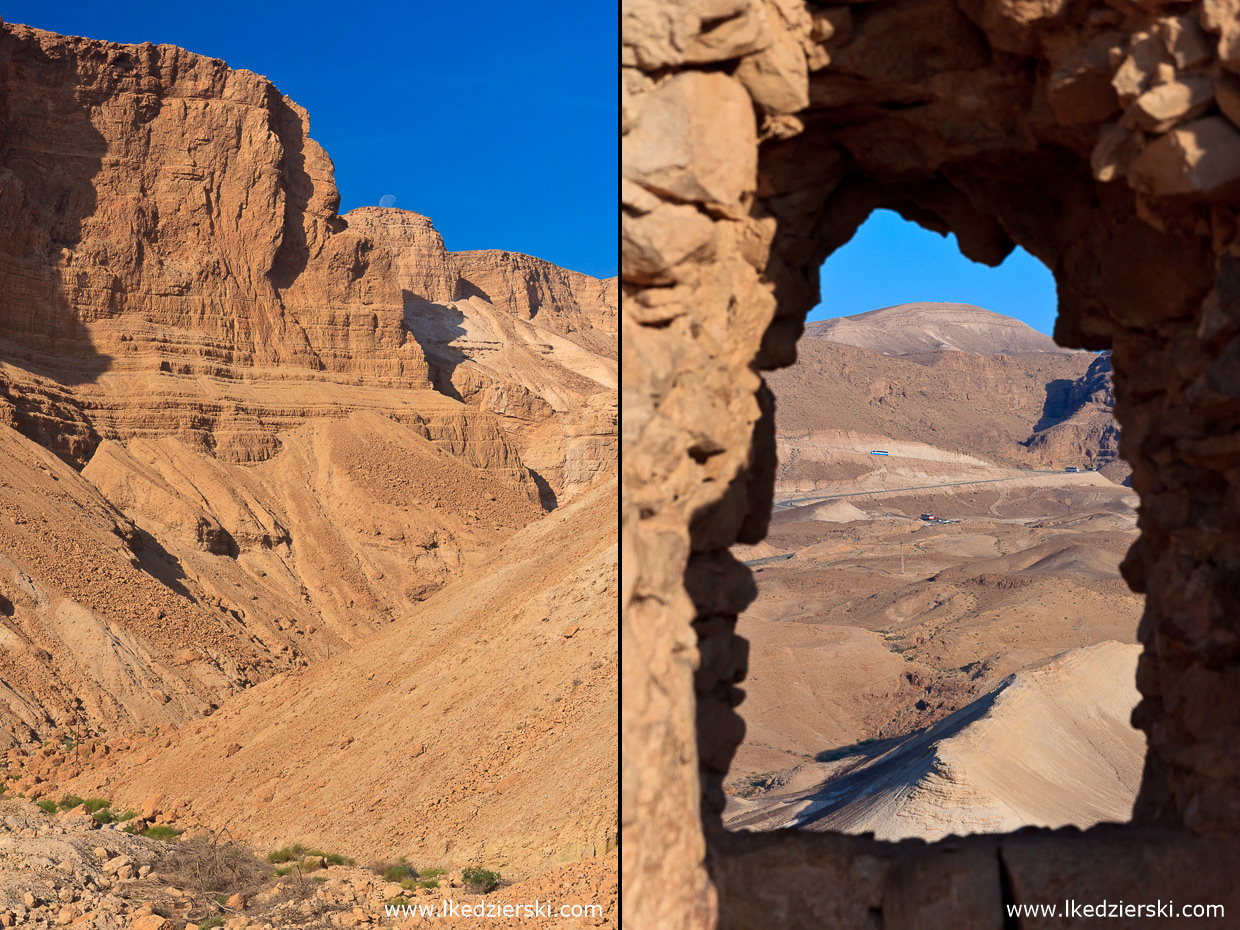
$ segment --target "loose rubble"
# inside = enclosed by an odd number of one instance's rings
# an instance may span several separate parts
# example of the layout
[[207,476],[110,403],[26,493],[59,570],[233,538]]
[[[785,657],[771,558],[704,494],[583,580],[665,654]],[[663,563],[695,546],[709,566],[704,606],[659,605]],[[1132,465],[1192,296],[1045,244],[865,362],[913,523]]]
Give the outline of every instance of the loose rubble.
[[616,927],[617,853],[552,870],[529,880],[506,885],[486,896],[471,893],[459,868],[424,882],[392,882],[360,865],[331,865],[321,856],[307,856],[281,875],[247,850],[235,850],[251,864],[237,873],[246,890],[196,887],[194,873],[184,867],[200,849],[204,857],[226,840],[204,829],[187,831],[172,844],[124,832],[120,824],[101,825],[73,810],[50,816],[28,798],[0,799],[0,927],[46,928],[65,926],[114,930],[198,930],[217,914],[227,930],[276,930],[300,927],[388,927],[453,926],[453,918],[389,915],[386,908],[408,904],[441,908],[445,898],[459,905],[531,903],[535,900],[603,906],[603,915],[588,918],[484,919],[461,917],[463,926],[558,928]]

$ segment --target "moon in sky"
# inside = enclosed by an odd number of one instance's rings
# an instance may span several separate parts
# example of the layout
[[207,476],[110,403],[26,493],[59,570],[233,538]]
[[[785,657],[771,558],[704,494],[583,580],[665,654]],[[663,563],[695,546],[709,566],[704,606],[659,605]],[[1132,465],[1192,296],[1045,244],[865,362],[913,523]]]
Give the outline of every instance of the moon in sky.
[[379,201],[379,205],[384,208],[390,208],[395,206],[396,202],[396,197],[391,194],[384,194]]

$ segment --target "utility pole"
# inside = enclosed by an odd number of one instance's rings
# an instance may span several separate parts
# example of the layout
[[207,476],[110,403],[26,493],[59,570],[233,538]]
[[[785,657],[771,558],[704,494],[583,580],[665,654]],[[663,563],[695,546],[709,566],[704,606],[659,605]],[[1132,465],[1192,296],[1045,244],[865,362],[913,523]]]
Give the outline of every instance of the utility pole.
[[901,540],[900,547],[900,572],[902,575],[905,573],[904,562],[904,550],[903,543]]

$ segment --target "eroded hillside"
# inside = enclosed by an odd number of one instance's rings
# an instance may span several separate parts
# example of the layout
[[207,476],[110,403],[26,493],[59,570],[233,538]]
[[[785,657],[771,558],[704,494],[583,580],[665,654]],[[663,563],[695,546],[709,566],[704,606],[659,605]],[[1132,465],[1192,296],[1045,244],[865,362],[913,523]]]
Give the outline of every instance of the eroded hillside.
[[[308,115],[261,76],[171,46],[125,46],[0,24],[0,636],[4,640],[0,736],[26,792],[37,797],[96,770],[87,760],[31,755],[32,743],[54,736],[148,746],[106,776],[107,791],[174,793],[205,827],[259,817],[242,829],[259,846],[278,834],[302,839],[326,825],[322,808],[351,814],[334,845],[375,852],[385,843],[449,860],[462,856],[526,872],[610,849],[615,827],[613,553],[616,435],[616,285],[511,252],[450,253],[426,216],[370,207],[341,216],[330,157],[310,138]],[[134,736],[155,731],[186,734],[183,744]],[[415,800],[421,833],[402,827]],[[287,728],[304,730],[290,756]],[[235,738],[240,753],[209,748]]]
[[[1107,355],[1056,352],[1049,339],[1012,320],[972,308],[919,304],[862,314],[843,325],[810,324],[795,366],[772,374],[780,462],[768,535],[760,544],[732,549],[754,569],[759,594],[736,624],[750,646],[742,714],[747,730],[731,766],[726,824],[736,829],[870,830],[890,839],[1126,819],[1136,794],[1144,743],[1130,726],[1141,599],[1123,582],[1118,565],[1136,538],[1136,495],[1123,484]],[[838,333],[869,348],[833,342]],[[1013,700],[1033,691],[1037,701]]]

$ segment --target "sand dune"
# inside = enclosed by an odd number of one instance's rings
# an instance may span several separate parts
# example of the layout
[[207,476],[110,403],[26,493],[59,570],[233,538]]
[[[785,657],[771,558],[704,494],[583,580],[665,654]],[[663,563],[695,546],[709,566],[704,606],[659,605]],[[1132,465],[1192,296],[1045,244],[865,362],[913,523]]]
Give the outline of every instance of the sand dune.
[[[1130,726],[1129,717],[1139,698],[1134,681],[1139,646],[1109,642],[1076,649],[1035,668],[1010,676],[994,690],[924,731],[855,750],[831,762],[809,764],[787,775],[785,784],[754,800],[733,799],[724,820],[733,828],[796,827],[818,831],[873,832],[879,839],[896,840],[914,836],[932,840],[951,834],[1007,831],[1023,825],[1062,826],[1128,820],[1140,777],[1144,754],[1144,736]],[[811,788],[800,787],[819,773],[831,773]]]

